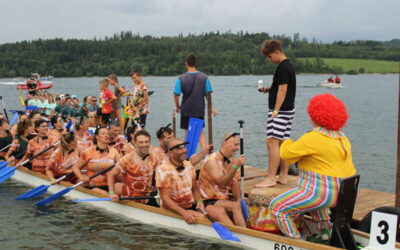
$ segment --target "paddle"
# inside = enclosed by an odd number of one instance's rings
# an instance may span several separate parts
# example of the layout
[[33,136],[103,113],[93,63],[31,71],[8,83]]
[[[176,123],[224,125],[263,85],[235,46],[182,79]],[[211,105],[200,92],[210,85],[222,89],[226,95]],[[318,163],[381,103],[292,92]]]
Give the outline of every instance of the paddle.
[[8,117],[8,113],[7,113],[4,103],[3,98],[4,97],[0,96],[0,100],[2,104],[3,109],[5,117],[6,117],[7,121],[10,121]]
[[[16,200],[21,200],[31,198],[35,198],[39,197],[45,193],[47,192],[48,188],[54,184],[49,184],[51,185],[41,185],[13,199]],[[75,173],[71,172],[69,173],[64,175],[55,181],[55,183],[56,184],[64,179],[69,177],[73,175]]]
[[[212,120],[212,100],[210,91],[207,95],[207,109],[208,127],[208,144],[213,145],[213,137]],[[213,148],[211,146],[209,153],[210,154],[213,152]]]
[[[156,199],[160,197],[158,196],[140,196],[136,197],[120,197],[119,200],[132,200],[145,199],[149,199],[154,198]],[[83,202],[100,201],[111,201],[111,198],[107,197],[103,198],[99,198],[87,199],[83,199],[73,200],[73,201],[78,203],[79,202]]]
[[212,226],[217,233],[220,237],[221,239],[234,241],[239,242],[241,242],[241,240],[236,236],[228,229],[211,218],[209,215],[203,208],[199,207],[199,209],[203,214],[207,216],[210,221],[212,222]]
[[23,99],[22,89],[19,89],[20,99],[22,106],[25,107],[26,106],[24,98]]
[[1,149],[0,148],[0,152],[2,152],[7,149],[12,145],[12,143],[8,145]]
[[9,123],[11,125],[12,125],[18,120],[19,114],[16,112],[15,112]]
[[[1,183],[11,177],[15,173],[16,167],[8,166],[5,168],[0,170],[0,183]],[[35,155],[31,156],[31,157],[20,164],[22,166],[24,165],[35,158],[41,155],[55,147],[60,143],[58,142],[53,145],[41,151]],[[22,155],[21,154],[16,157],[17,158]]]
[[[50,196],[34,204],[37,206],[43,206],[50,203],[55,200],[71,191],[72,190],[76,187],[84,183],[83,181],[82,181],[78,183],[61,191]],[[89,180],[90,180],[108,171],[114,167],[115,165],[114,163],[113,165],[100,171],[89,178]]]
[[173,108],[172,118],[173,130],[174,135],[176,136],[176,110],[177,109]]
[[196,151],[200,136],[202,132],[203,128],[204,120],[192,117],[189,118],[189,123],[187,132],[186,141],[190,143],[185,147],[187,148],[186,159],[190,159],[191,156],[196,153]]
[[[244,195],[244,166],[242,166],[241,169],[240,177],[241,181],[241,202],[240,200],[243,216],[246,222],[248,221],[248,210]],[[242,120],[237,121],[240,125],[240,153],[241,155],[244,154],[244,137],[243,124],[246,123]]]
[[8,162],[7,161],[4,161],[0,162],[0,170],[8,164]]

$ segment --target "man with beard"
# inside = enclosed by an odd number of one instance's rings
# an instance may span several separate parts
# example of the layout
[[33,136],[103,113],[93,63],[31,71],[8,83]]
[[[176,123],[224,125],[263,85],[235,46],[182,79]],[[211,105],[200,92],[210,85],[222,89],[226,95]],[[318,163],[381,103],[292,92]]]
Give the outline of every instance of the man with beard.
[[[201,210],[204,209],[203,201],[197,187],[196,174],[193,166],[190,162],[185,160],[187,151],[185,145],[189,143],[174,138],[167,143],[169,159],[156,168],[156,185],[160,195],[162,208],[168,210],[175,212],[181,215],[188,224],[197,224],[197,217],[205,218],[205,215],[197,211],[197,209]],[[208,212],[211,218],[216,219],[222,211],[222,208],[216,207]]]
[[[154,173],[158,162],[156,156],[152,153],[149,152],[150,146],[150,135],[147,131],[141,130],[134,135],[134,151],[126,155],[119,160],[116,167],[111,170],[107,175],[107,178],[110,198],[114,201],[118,201],[120,196],[123,197],[134,197],[149,196],[155,189],[155,184]],[[135,200],[138,202],[154,206],[158,206],[154,198],[149,199]],[[122,174],[122,183],[116,183],[115,180]]]
[[[230,225],[235,225],[243,227],[246,227],[246,223],[242,211],[240,202],[241,196],[239,182],[239,176],[237,172],[239,168],[244,166],[246,159],[246,155],[240,155],[238,159],[234,159],[236,152],[240,149],[239,134],[237,133],[228,133],[223,138],[220,150],[207,157],[204,164],[201,169],[198,185],[200,193],[204,199],[204,205],[207,212],[215,207],[220,207],[224,209],[223,213],[219,214],[218,222]],[[228,212],[233,214],[233,221],[228,217]],[[229,195],[231,191],[232,197]]]

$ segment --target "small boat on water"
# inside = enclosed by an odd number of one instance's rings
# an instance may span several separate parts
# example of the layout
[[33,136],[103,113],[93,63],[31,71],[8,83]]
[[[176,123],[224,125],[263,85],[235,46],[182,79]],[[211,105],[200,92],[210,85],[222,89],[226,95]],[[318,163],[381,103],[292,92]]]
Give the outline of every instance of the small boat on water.
[[[203,219],[198,219],[198,224],[194,225],[190,225],[185,222],[182,217],[170,211],[130,201],[125,201],[113,202],[105,201],[101,202],[97,201],[87,202],[85,203],[91,206],[97,207],[115,214],[124,216],[130,219],[155,226],[163,227],[176,232],[193,236],[204,238],[232,246],[241,247],[248,249],[283,249],[287,250],[304,249],[316,249],[320,250],[329,249],[339,249],[334,247],[300,240],[293,239],[279,235],[241,227],[224,225],[239,238],[242,242],[229,241],[220,239],[218,235],[213,228],[210,221]],[[31,186],[47,185],[49,182],[47,177],[38,173],[25,169],[17,169],[12,179],[25,183]],[[99,195],[88,189],[81,187],[77,187],[65,195],[66,198],[73,199],[92,199],[104,196]],[[369,235],[363,232],[352,230],[355,240],[365,246],[368,245]],[[47,190],[51,193],[57,193],[73,185],[68,182],[62,182],[51,187]],[[310,220],[306,220],[307,227],[315,230],[315,226]],[[400,244],[396,243],[396,249],[400,249]]]
[[343,87],[342,83],[328,82],[330,81],[326,80],[325,81],[318,83],[317,86],[320,87],[336,88],[343,88]]
[[[40,82],[43,83],[39,86],[37,87],[40,89],[48,89],[53,87],[53,83],[49,81]],[[26,85],[27,84],[22,82],[17,84],[17,89],[28,90],[28,86]]]

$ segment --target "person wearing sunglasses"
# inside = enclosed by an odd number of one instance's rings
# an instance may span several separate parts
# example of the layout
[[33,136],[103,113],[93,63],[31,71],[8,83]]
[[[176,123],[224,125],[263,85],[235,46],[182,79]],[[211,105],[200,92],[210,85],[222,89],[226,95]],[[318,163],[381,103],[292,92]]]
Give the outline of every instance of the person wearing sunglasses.
[[[238,169],[246,164],[246,155],[241,155],[235,159],[234,157],[236,153],[240,148],[239,133],[227,133],[227,134],[223,137],[220,150],[208,156],[205,161],[203,166],[201,167],[198,185],[201,194],[204,200],[204,205],[207,212],[210,212],[218,208],[222,208],[222,212],[218,218],[218,222],[230,225],[236,225],[242,227],[246,227],[246,222],[243,215],[240,203],[241,195],[239,181]],[[228,213],[232,213],[233,221],[228,215]]]
[[[204,209],[204,205],[199,191],[197,187],[196,174],[193,166],[190,162],[186,160],[186,153],[187,151],[185,145],[189,143],[175,138],[167,142],[169,159],[156,168],[156,186],[160,195],[161,201],[161,208],[175,212],[181,215],[188,224],[196,224],[198,217],[205,218],[205,215],[197,211],[197,208]],[[211,212],[210,216],[214,218],[218,216],[218,215]]]

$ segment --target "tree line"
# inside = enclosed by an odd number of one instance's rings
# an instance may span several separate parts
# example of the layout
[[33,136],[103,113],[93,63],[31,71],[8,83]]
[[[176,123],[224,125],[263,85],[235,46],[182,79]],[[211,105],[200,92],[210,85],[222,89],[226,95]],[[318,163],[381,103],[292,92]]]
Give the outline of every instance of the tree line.
[[[274,72],[275,66],[268,62],[260,53],[260,46],[264,40],[274,38],[282,40],[285,53],[293,62],[298,73],[328,73],[335,74],[346,73],[339,67],[332,68],[325,64],[321,58],[349,58],[400,61],[400,40],[394,40],[386,42],[360,40],[351,42],[337,41],[329,44],[325,44],[314,39],[310,41],[296,33],[293,37],[284,35],[276,35],[272,36],[267,33],[229,32],[222,33],[216,32],[182,35],[168,37],[142,36],[131,31],[123,31],[112,36],[99,39],[95,38],[90,40],[78,39],[42,39],[3,44],[0,45],[0,77],[8,77],[27,76],[33,72],[60,77],[101,76],[113,73],[120,75],[128,75],[132,69],[141,69],[144,75],[167,76],[180,74],[185,71],[184,58],[189,53],[195,53],[198,57],[198,69],[212,75],[270,74]],[[296,60],[305,57],[316,58],[316,60]]]

